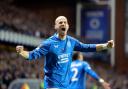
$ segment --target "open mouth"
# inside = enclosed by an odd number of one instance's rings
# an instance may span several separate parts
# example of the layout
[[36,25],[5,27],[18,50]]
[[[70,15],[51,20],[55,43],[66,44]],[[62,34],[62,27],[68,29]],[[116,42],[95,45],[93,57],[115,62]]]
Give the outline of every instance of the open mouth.
[[63,28],[60,30],[64,31],[67,29]]

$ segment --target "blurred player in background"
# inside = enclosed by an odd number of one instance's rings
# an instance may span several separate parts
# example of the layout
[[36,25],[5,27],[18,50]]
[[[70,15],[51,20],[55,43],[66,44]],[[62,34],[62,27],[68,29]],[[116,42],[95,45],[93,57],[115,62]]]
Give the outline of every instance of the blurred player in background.
[[87,75],[91,76],[92,78],[96,80],[102,85],[104,89],[110,89],[110,85],[97,75],[95,71],[92,70],[90,66],[87,62],[83,61],[83,54],[79,52],[75,52],[77,53],[74,53],[73,58],[73,63],[72,61],[70,72],[71,70],[71,77],[69,89],[86,89],[86,81]]
[[69,28],[69,26],[67,18],[64,16],[58,16],[55,21],[55,25],[54,27],[57,32],[55,34],[44,41],[35,49],[31,51],[25,51],[23,46],[16,46],[16,51],[23,57],[28,60],[37,59],[43,56],[45,56],[44,73],[44,85],[45,89],[54,89],[52,88],[61,89],[67,89],[67,88],[69,85],[70,76],[69,75],[70,67],[72,60],[72,54],[75,49],[75,51],[88,52],[93,52],[100,51],[106,49],[112,48],[114,47],[114,43],[113,40],[108,41],[107,43],[101,44],[85,44],[80,42],[76,39],[68,35],[67,36],[67,32]]

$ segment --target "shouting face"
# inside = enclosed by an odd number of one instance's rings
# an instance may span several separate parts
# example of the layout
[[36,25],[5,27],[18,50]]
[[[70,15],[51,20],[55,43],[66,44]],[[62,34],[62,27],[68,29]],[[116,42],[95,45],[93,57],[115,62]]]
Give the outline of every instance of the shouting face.
[[62,16],[60,16],[56,18],[55,23],[55,28],[57,31],[59,35],[64,36],[66,35],[69,28],[68,22],[66,17]]

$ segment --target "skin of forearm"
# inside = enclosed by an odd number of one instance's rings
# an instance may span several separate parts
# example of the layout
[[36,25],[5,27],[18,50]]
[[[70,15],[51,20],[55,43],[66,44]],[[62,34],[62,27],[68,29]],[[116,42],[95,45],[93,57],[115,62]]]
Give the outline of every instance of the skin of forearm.
[[96,45],[96,49],[97,51],[101,51],[107,49],[108,48],[106,43],[104,44],[98,44]]
[[29,57],[29,52],[27,51],[22,51],[19,53],[23,58],[28,59]]

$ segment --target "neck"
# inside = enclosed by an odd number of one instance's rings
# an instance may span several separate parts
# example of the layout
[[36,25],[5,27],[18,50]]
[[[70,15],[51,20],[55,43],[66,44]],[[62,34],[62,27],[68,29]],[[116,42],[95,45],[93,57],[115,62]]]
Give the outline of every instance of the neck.
[[61,40],[65,40],[66,39],[66,35],[62,35],[58,34],[58,36]]

